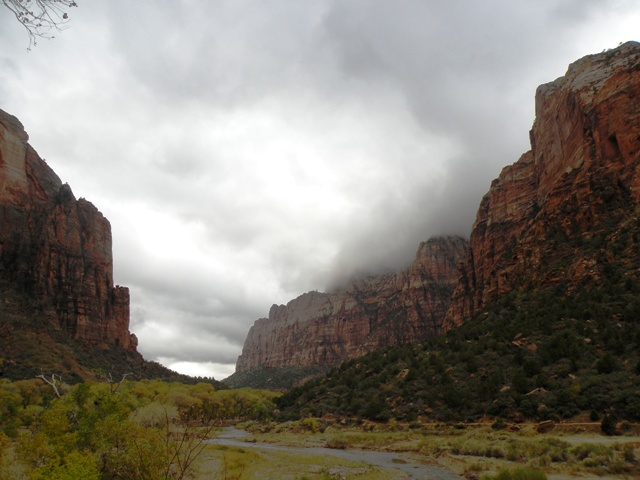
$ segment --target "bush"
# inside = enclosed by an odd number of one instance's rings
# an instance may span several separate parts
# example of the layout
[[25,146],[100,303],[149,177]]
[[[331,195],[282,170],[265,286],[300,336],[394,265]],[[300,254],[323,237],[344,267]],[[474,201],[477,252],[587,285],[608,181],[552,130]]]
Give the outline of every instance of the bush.
[[93,455],[76,451],[71,453],[67,456],[62,464],[53,466],[44,466],[36,469],[32,476],[33,480],[100,480],[101,476],[98,466],[98,461]]
[[503,419],[499,418],[493,422],[491,426],[492,429],[495,430],[503,430],[508,427],[507,426]]
[[349,445],[349,444],[348,440],[342,437],[336,437],[329,439],[326,443],[326,448],[335,449],[342,449],[342,450],[346,449]]
[[318,430],[318,426],[316,418],[311,417],[307,417],[302,420],[301,423],[304,427],[312,433],[316,433]]
[[625,461],[631,463],[635,464],[636,462],[635,452],[634,445],[629,443],[626,443],[622,448],[623,457]]
[[605,446],[601,444],[583,443],[585,444],[580,444],[574,447],[571,452],[578,460],[582,461],[588,458],[601,457],[609,455],[609,449]]
[[610,436],[616,435],[617,419],[616,415],[607,412],[604,416],[601,422],[601,430],[603,434]]
[[597,361],[596,367],[599,374],[608,374],[612,373],[617,370],[619,370],[620,366],[618,361],[611,353],[607,353]]

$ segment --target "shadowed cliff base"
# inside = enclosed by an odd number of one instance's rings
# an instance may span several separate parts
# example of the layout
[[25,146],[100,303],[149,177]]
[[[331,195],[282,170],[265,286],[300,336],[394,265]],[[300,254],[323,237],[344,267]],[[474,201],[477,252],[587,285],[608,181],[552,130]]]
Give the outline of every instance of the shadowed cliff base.
[[12,380],[29,379],[41,374],[48,376],[54,374],[62,378],[63,383],[72,384],[83,381],[119,381],[126,375],[129,380],[154,379],[187,383],[196,383],[200,381],[211,383],[217,388],[227,388],[222,384],[212,379],[191,377],[177,373],[157,363],[144,360],[141,354],[111,343],[91,343],[81,340],[70,338],[65,331],[52,325],[50,316],[42,312],[29,296],[19,292],[5,281],[0,280],[0,342],[3,346],[0,350],[0,378]]

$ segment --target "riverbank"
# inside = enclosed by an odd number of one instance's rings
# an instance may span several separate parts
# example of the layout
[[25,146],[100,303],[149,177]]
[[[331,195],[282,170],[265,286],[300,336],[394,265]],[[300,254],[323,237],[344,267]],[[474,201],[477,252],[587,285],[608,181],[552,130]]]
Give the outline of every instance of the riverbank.
[[409,455],[418,463],[436,465],[465,478],[478,479],[494,475],[500,471],[527,468],[538,470],[554,480],[595,477],[620,480],[640,477],[640,437],[636,429],[630,428],[621,436],[605,436],[600,434],[596,424],[555,425],[552,431],[538,434],[535,424],[520,424],[511,431],[506,428],[497,430],[487,424],[465,425],[401,425],[396,423],[348,425],[325,422],[319,419],[306,419],[302,421],[279,424],[260,424],[256,423],[241,425],[251,434],[244,441],[294,448],[329,448],[333,450],[360,450]]
[[338,465],[336,460],[332,460],[333,465],[323,472],[331,478],[346,478],[366,476],[361,478],[369,478],[373,475],[383,475],[388,478],[395,473],[402,473],[402,478],[411,479],[460,480],[462,477],[443,467],[424,463],[415,455],[399,452],[394,453],[372,450],[350,449],[340,449],[316,446],[298,446],[259,442],[248,432],[232,427],[225,427],[216,437],[208,441],[207,444],[244,449],[252,449],[270,452],[279,452],[287,454],[292,458],[309,457],[330,457],[350,462],[350,465]]

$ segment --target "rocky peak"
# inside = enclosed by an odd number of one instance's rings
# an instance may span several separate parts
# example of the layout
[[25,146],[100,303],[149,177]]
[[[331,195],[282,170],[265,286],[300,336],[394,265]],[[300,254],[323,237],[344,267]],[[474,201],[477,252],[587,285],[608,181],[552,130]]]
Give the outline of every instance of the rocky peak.
[[95,344],[115,344],[132,351],[136,350],[137,338],[129,332],[129,290],[124,287],[114,287],[113,276],[111,227],[107,219],[88,201],[76,199],[69,185],[62,183],[59,178],[28,143],[28,136],[18,119],[0,110],[0,280],[29,296],[32,301],[32,308],[50,318],[50,327],[64,332],[71,337]]
[[[455,326],[501,295],[512,290],[558,286],[568,293],[600,279],[602,270],[616,260],[600,242],[597,246],[592,240],[598,236],[606,244],[616,240],[616,233],[635,218],[640,190],[640,43],[628,42],[615,49],[582,58],[570,65],[566,75],[538,88],[535,95],[536,117],[530,134],[531,148],[514,164],[504,168],[481,201],[470,239],[470,249],[445,324],[447,329]],[[629,247],[621,245],[621,253]]]
[[236,370],[240,372],[261,367],[268,367],[333,365],[381,347],[418,342],[441,331],[441,323],[449,305],[451,294],[456,283],[459,263],[464,259],[467,241],[459,237],[439,237],[420,244],[414,262],[406,269],[397,273],[366,277],[352,282],[345,287],[330,293],[308,292],[284,305],[272,305],[268,317],[257,320],[251,328],[244,345],[242,355],[238,358]]

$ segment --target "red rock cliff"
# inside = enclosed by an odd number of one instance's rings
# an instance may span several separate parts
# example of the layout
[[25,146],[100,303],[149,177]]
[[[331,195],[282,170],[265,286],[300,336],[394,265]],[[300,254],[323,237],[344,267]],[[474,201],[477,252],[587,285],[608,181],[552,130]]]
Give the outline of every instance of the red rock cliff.
[[69,186],[64,184],[28,143],[28,137],[19,121],[14,117],[0,110],[0,279],[10,283],[33,299],[33,308],[48,314],[54,328],[63,330],[71,337],[93,343],[114,343],[132,351],[136,351],[137,339],[129,331],[129,290],[124,287],[114,287],[113,280],[111,227],[107,219],[89,202],[82,199],[76,200]]
[[421,243],[414,261],[409,268],[399,273],[368,277],[351,283],[345,288],[332,293],[309,292],[291,301],[286,305],[273,305],[267,318],[258,319],[250,330],[236,366],[238,372],[262,367],[333,365],[346,359],[356,357],[380,347],[418,342],[440,332],[442,320],[449,306],[450,298],[458,276],[459,263],[463,260],[468,243],[460,237],[440,237]]
[[[621,238],[621,234],[638,216],[637,207],[640,196],[640,43],[629,42],[613,50],[585,57],[570,65],[566,75],[538,88],[536,94],[536,118],[530,134],[532,148],[514,164],[503,170],[481,202],[470,238],[470,249],[452,304],[445,321],[445,329],[457,325],[492,301],[508,291],[556,285],[567,294],[586,285],[599,282],[608,266],[623,259],[632,242]],[[609,246],[617,245],[617,255]]]

